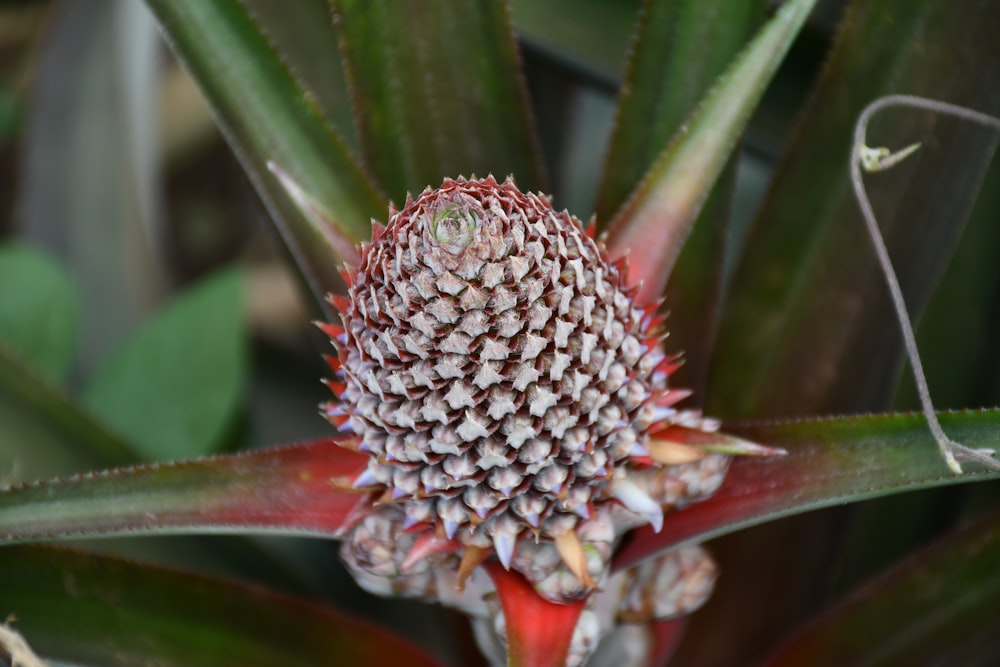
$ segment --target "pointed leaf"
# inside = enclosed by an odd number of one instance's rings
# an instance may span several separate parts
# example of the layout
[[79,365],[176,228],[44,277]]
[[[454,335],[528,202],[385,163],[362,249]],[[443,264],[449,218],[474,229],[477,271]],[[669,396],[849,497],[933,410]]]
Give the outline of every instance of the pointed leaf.
[[356,241],[368,239],[370,218],[385,216],[386,203],[376,184],[368,178],[302,84],[296,79],[270,44],[261,26],[239,0],[222,0],[205,3],[200,0],[147,0],[173,49],[202,90],[232,146],[276,222],[283,239],[318,301],[336,285],[336,266],[338,262],[267,167],[268,161],[277,164],[324,210],[343,235]]
[[687,617],[655,621],[649,624],[653,639],[653,644],[649,663],[650,667],[654,667],[667,664],[670,658],[675,652],[683,637],[687,624]]
[[[11,355],[0,340],[0,488],[13,483],[75,474],[111,466],[127,465],[139,459],[137,449],[63,393],[61,389]],[[262,553],[258,545],[242,540],[212,541],[211,545],[176,538],[168,543],[116,544],[107,547],[144,557],[169,558],[172,563],[182,563],[186,566],[225,568],[232,572],[261,571],[260,563],[267,562],[270,573],[275,573],[275,563]]]
[[0,291],[0,339],[27,364],[36,368],[51,380],[58,382],[64,379],[70,367],[75,349],[78,312],[77,297],[69,277],[63,269],[44,254],[30,247],[13,244],[5,244],[0,247],[0,285],[17,286],[17,289],[7,289]]
[[42,547],[17,547],[0,550],[0,617],[16,616],[15,627],[41,657],[71,664],[104,665],[156,665],[160,667],[274,667],[309,667],[328,664],[394,667],[401,664],[429,667],[441,664],[411,644],[356,618],[321,605],[258,587],[179,573],[113,559]]
[[333,537],[372,500],[366,495],[342,490],[365,466],[369,457],[342,448],[331,439],[304,444],[169,464],[157,464],[119,469],[56,480],[16,486],[0,493],[0,541],[19,542],[58,538],[78,538],[127,534],[194,533],[290,534]]
[[212,277],[183,294],[150,321],[95,373],[84,394],[84,402],[92,411],[136,444],[145,458],[163,460],[192,457],[209,453],[221,445],[221,438],[232,420],[241,398],[247,363],[240,274],[230,269]]
[[814,666],[857,664],[905,666],[919,664],[993,664],[1000,659],[1000,646],[996,632],[997,611],[1000,605],[1000,516],[993,513],[953,534],[864,586],[809,626],[764,663],[771,666],[809,664]]
[[664,307],[669,314],[667,325],[670,333],[669,350],[682,351],[684,362],[673,378],[674,386],[682,386],[693,390],[695,405],[702,405],[705,399],[712,349],[724,300],[725,274],[725,261],[733,241],[733,198],[736,182],[738,156],[733,155],[697,217],[669,276],[669,280],[663,293]]
[[[678,544],[697,543],[757,524],[824,507],[925,488],[1000,478],[1000,472],[985,470],[975,464],[965,463],[968,472],[954,476],[943,462],[922,415],[890,415],[757,424],[736,429],[750,440],[787,449],[788,456],[764,459],[745,457],[734,460],[720,490],[711,498],[668,515],[659,535],[644,527],[616,554],[615,568],[621,569]],[[942,426],[967,446],[977,448],[1000,448],[996,434],[1000,431],[1000,410],[941,415]]]
[[816,0],[791,0],[784,4],[734,62],[684,126],[682,131],[658,157],[631,197],[611,221],[609,246],[614,254],[629,252],[633,276],[643,276],[644,285],[639,298],[650,303],[660,294],[685,238],[769,81],[814,5]]
[[[984,112],[1000,113],[1000,91],[991,78],[1000,61],[993,39],[1000,29],[1000,5],[991,4],[985,11],[962,11],[946,0],[891,0],[875,3],[855,2],[830,57],[824,77],[750,234],[745,253],[735,274],[714,358],[708,409],[730,419],[884,410],[897,384],[901,367],[901,337],[875,257],[847,179],[852,127],[862,108],[883,94],[905,92],[970,106]],[[867,134],[869,144],[899,148],[920,140],[925,147],[893,169],[865,179],[912,317],[918,316],[956,245],[996,141],[995,133],[935,114],[901,109],[880,113]],[[962,345],[954,327],[950,345]]]
[[272,0],[241,0],[258,25],[266,27],[266,37],[307,91],[312,95],[324,116],[328,119],[351,151],[357,151],[358,145],[350,99],[343,69],[337,36],[327,0],[296,0],[292,10],[289,4]]
[[564,63],[590,74],[591,78],[606,82],[609,87],[617,85],[624,65],[624,55],[628,51],[633,24],[642,2],[638,0],[617,0],[610,2],[603,0],[511,0],[512,13],[519,40],[559,63]]
[[[1000,160],[994,158],[990,166],[958,247],[919,323],[917,342],[936,406],[941,409],[1000,404],[1000,378],[995,371],[999,322],[991,316],[994,305],[1000,301],[1000,263],[996,262],[995,248],[1000,247],[1000,227],[995,223],[1000,217]],[[919,404],[912,378],[905,374],[893,406],[902,409],[912,409]],[[956,332],[961,332],[961,344],[956,339]]]
[[564,604],[553,603],[539,596],[521,574],[503,569],[498,563],[487,563],[485,566],[496,588],[505,617],[508,649],[508,667],[561,667],[565,665],[573,633],[586,601],[582,599]]
[[[728,0],[689,0],[685,2],[647,2],[640,16],[632,52],[619,99],[617,116],[605,163],[596,209],[598,225],[610,220],[700,101],[739,52],[762,20],[767,3],[759,0],[734,4]],[[671,348],[684,351],[685,363],[674,380],[680,386],[690,387],[701,397],[707,375],[709,349],[718,315],[724,253],[736,170],[732,157],[696,220],[671,275],[666,296],[670,314]]]
[[494,174],[498,179],[513,174],[522,190],[535,190],[543,185],[537,147],[527,109],[526,93],[518,71],[518,57],[512,35],[506,3],[441,0],[430,3],[401,3],[390,0],[330,0],[338,27],[364,155],[394,201],[401,203],[408,192],[416,194],[428,186],[437,187],[444,177]]
[[70,474],[111,465],[121,465],[133,462],[137,458],[130,445],[67,397],[60,389],[16,357],[4,343],[0,340],[0,484],[52,476]]
[[599,224],[609,221],[623,204],[699,102],[742,49],[763,16],[767,3],[760,0],[738,3],[727,0],[684,0],[672,2],[647,2],[639,17],[633,47],[619,99],[616,122],[609,146],[596,207]]

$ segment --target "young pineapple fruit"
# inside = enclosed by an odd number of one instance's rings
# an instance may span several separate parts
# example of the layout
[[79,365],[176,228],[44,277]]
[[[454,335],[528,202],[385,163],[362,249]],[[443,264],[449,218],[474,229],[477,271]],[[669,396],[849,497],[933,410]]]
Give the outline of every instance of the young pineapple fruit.
[[709,496],[723,480],[729,457],[711,452],[719,445],[754,447],[716,433],[719,424],[673,406],[690,393],[667,385],[678,358],[665,354],[657,305],[638,306],[624,261],[611,261],[603,244],[572,215],[554,210],[548,198],[520,192],[510,178],[501,184],[491,178],[450,180],[391,211],[387,226],[376,225],[372,241],[360,247],[360,265],[343,271],[349,287],[347,297],[331,297],[344,326],[322,325],[338,349],[328,360],[338,377],[327,383],[339,399],[324,406],[324,413],[338,428],[354,432],[356,447],[372,458],[352,487],[373,493],[375,510],[346,536],[343,557],[365,587],[385,593],[435,596],[428,571],[445,567],[459,588],[483,559],[495,556],[505,568],[516,568],[547,598],[560,602],[586,595],[606,576],[615,541],[628,530],[646,521],[659,531],[665,509]]

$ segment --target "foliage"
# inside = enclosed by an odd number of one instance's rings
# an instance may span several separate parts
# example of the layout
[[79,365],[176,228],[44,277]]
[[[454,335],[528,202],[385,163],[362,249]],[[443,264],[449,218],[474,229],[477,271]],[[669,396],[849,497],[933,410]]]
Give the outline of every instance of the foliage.
[[[923,417],[886,411],[917,407],[894,318],[848,182],[852,126],[861,109],[882,94],[917,94],[1000,115],[1000,8],[970,1],[788,2],[779,13],[763,0],[429,2],[302,0],[292,7],[267,0],[147,0],[148,12],[129,0],[61,0],[0,7],[0,161],[18,185],[0,190],[5,212],[0,260],[0,482],[62,479],[0,493],[0,532],[9,542],[133,533],[209,533],[216,536],[87,541],[86,554],[45,545],[0,548],[1,614],[52,664],[360,664],[483,664],[464,618],[440,609],[372,599],[355,589],[329,542],[300,536],[336,537],[361,500],[332,483],[356,472],[358,460],[338,453],[314,407],[324,398],[312,316],[330,313],[321,296],[343,288],[336,267],[393,202],[457,174],[513,174],[523,189],[543,189],[582,220],[595,213],[614,253],[629,252],[650,301],[666,294],[672,348],[687,352],[675,384],[697,390],[691,401],[744,437],[789,450],[785,459],[737,460],[717,497],[668,516],[662,534],[639,529],[616,555],[621,570],[679,544],[710,540],[722,574],[713,598],[686,622],[646,623],[661,663],[672,651],[676,664],[827,664],[997,660],[995,555],[998,531],[996,474],[972,463],[957,477],[940,461]],[[941,415],[945,432],[965,445],[998,448],[997,318],[1000,181],[995,132],[928,112],[891,109],[873,120],[870,142],[897,148],[919,141],[922,149],[892,170],[865,178],[918,333],[932,392],[939,405],[964,411]],[[501,580],[514,665],[554,664],[531,627],[572,627],[579,609],[554,610],[525,595],[523,582]],[[256,452],[260,445],[295,441],[307,444]],[[906,563],[862,586],[861,582],[908,556]],[[112,473],[74,474],[136,464]],[[888,627],[891,642],[869,631]]]

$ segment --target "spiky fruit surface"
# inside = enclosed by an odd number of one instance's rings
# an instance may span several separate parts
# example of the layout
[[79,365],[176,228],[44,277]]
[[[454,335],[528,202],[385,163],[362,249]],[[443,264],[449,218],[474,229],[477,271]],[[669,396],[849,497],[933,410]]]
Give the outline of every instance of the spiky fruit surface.
[[[526,536],[554,543],[569,568],[590,587],[588,571],[606,564],[616,530],[607,526],[595,568],[586,563],[578,533],[587,521],[609,519],[614,499],[657,526],[662,520],[661,505],[670,499],[653,498],[628,477],[630,471],[655,464],[648,447],[650,433],[668,433],[666,440],[685,440],[676,434],[703,424],[670,407],[687,393],[667,389],[667,377],[674,365],[662,350],[654,312],[635,305],[623,264],[610,261],[604,248],[568,213],[555,211],[546,197],[521,193],[511,181],[486,180],[449,180],[391,212],[387,228],[377,227],[372,241],[360,247],[361,265],[347,271],[348,298],[333,298],[344,327],[326,327],[338,347],[338,356],[329,360],[340,377],[329,384],[340,400],[324,407],[330,421],[359,435],[360,448],[371,455],[371,463],[353,485],[379,493],[382,501],[402,510],[404,528],[432,526],[442,543],[483,555],[492,547],[505,566],[511,563],[519,540]],[[709,457],[710,469],[725,469],[720,457]]]

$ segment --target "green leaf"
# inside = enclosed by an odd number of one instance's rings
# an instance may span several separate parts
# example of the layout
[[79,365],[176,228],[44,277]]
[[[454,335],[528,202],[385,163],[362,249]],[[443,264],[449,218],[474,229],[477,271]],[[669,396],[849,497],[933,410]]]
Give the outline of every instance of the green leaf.
[[0,485],[24,480],[76,473],[105,466],[125,464],[136,460],[130,445],[66,397],[59,388],[33,368],[29,367],[0,340]]
[[331,250],[325,231],[307,217],[268,168],[268,163],[274,163],[306,192],[336,228],[337,234],[359,242],[370,236],[370,218],[384,218],[387,203],[376,185],[363,171],[301,81],[293,75],[268,40],[261,25],[239,0],[147,0],[173,49],[202,90],[232,146],[270,212],[287,247],[318,302],[340,282],[337,273],[338,260]]
[[0,141],[5,144],[15,138],[23,123],[23,110],[21,102],[12,82],[5,82],[0,85]]
[[24,140],[25,156],[18,192],[18,225],[25,238],[54,254],[73,277],[82,305],[77,363],[83,375],[93,371],[93,365],[117,345],[156,305],[165,279],[154,244],[160,234],[158,154],[154,139],[159,128],[156,104],[159,80],[155,23],[142,6],[132,2],[94,3],[72,0],[54,10],[38,60]]
[[[0,487],[28,480],[73,475],[96,469],[133,463],[138,459],[137,448],[64,394],[53,382],[25,363],[0,340]],[[241,573],[252,571],[257,575],[264,569],[259,563],[267,562],[269,576],[275,572],[275,562],[261,555],[260,547],[245,541],[195,543],[193,539],[173,538],[169,543],[145,541],[126,545],[122,541],[102,546],[146,559],[153,558],[200,568],[207,567]],[[294,579],[282,572],[286,580]]]
[[808,627],[763,663],[771,666],[808,664],[818,666],[855,664],[904,666],[919,664],[993,664],[1000,660],[1000,647],[996,633],[996,619],[1000,601],[1000,517],[993,513],[915,555],[905,563],[868,583]]
[[463,0],[443,0],[431,3],[401,3],[390,0],[330,0],[340,37],[365,158],[395,201],[401,203],[408,192],[416,194],[428,186],[437,187],[445,177],[495,174],[500,180],[512,173],[523,190],[535,190],[543,185],[537,147],[528,115],[526,93],[517,68],[518,58],[504,2],[467,2]]
[[233,418],[242,395],[247,360],[240,273],[230,269],[211,278],[180,296],[147,324],[95,373],[84,393],[84,402],[93,412],[134,442],[145,457],[158,460],[197,456],[210,452],[220,445],[222,437]]
[[117,666],[146,665],[189,667],[313,666],[325,664],[394,667],[401,664],[430,667],[441,664],[404,640],[329,607],[257,587],[168,571],[113,559],[41,547],[19,547],[0,550],[0,616],[16,615],[16,628],[40,656],[74,664]]
[[536,0],[511,0],[514,23],[520,40],[558,61],[566,62],[605,81],[617,83],[621,75],[636,14],[642,4],[640,0],[547,0],[543,2]]
[[[887,93],[904,92],[939,99],[994,113],[1000,112],[1000,89],[993,85],[990,73],[1000,66],[1000,53],[992,46],[1000,24],[1000,5],[979,11],[960,11],[948,0],[889,0],[877,3],[855,2],[828,62],[826,72],[752,231],[734,280],[714,359],[709,407],[712,413],[732,418],[800,415],[885,409],[899,379],[902,346],[895,317],[847,179],[853,123],[864,106]],[[894,169],[865,178],[912,316],[920,313],[956,245],[994,147],[992,133],[954,119],[908,110],[892,110],[879,114],[868,133],[869,144],[900,148],[920,140],[925,147]]]
[[836,537],[838,548],[836,560],[836,571],[827,584],[831,599],[841,596],[857,584],[901,559],[940,534],[951,517],[946,518],[944,508],[955,508],[967,494],[975,492],[979,485],[971,489],[961,489],[946,487],[913,493],[899,494],[871,500],[852,507],[850,512],[843,512],[846,524]]
[[295,0],[294,10],[290,10],[288,4],[271,0],[241,0],[257,24],[266,28],[266,36],[305,89],[313,96],[323,115],[329,119],[339,136],[345,140],[351,150],[357,150],[357,139],[349,95],[342,65],[337,36],[327,0]]
[[671,378],[675,386],[683,386],[693,391],[695,404],[700,405],[704,402],[712,349],[724,300],[725,260],[734,235],[732,215],[738,158],[733,156],[696,219],[672,270],[664,294],[664,306],[669,313],[667,324],[670,334],[669,349],[683,352],[684,363]]
[[129,534],[196,533],[289,534],[334,537],[371,502],[370,496],[349,490],[352,481],[364,468],[369,458],[339,446],[330,439],[302,445],[221,456],[171,464],[153,464],[18,486],[0,493],[0,541],[19,542],[58,538],[80,538]]
[[650,302],[659,297],[689,231],[764,90],[814,5],[815,0],[791,0],[783,5],[734,62],[684,125],[678,135],[659,155],[628,201],[619,209],[609,226],[609,247],[615,255],[630,251],[630,264],[635,276],[642,276],[644,282],[638,298]]
[[[616,555],[616,568],[624,568],[676,545],[701,542],[751,526],[816,509],[920,489],[1000,478],[1000,473],[966,462],[967,472],[960,475],[951,474],[939,454],[923,415],[887,415],[768,423],[729,428],[747,439],[788,450],[787,457],[744,457],[734,460],[720,490],[713,497],[667,516],[661,533],[655,534],[646,526]],[[977,412],[947,413],[940,416],[944,429],[971,448],[1000,448],[1000,409]]]
[[684,0],[672,2],[648,2],[639,18],[632,52],[619,98],[616,125],[610,142],[596,208],[598,221],[609,221],[623,204],[659,155],[678,132],[691,112],[737,55],[763,17],[767,3],[760,0],[738,3],[727,0]]
[[15,353],[28,364],[36,368],[48,378],[58,382],[64,380],[71,365],[75,349],[78,313],[77,296],[69,277],[63,269],[44,254],[27,246],[5,244],[0,247],[0,285],[18,286],[0,291],[0,339]]
[[[936,406],[941,409],[1000,404],[1000,387],[997,374],[997,341],[1000,337],[992,311],[1000,299],[1000,263],[996,262],[995,248],[1000,247],[1000,225],[995,224],[1000,217],[1000,160],[993,159],[959,245],[920,321],[917,338],[923,364]],[[905,374],[895,404],[900,408],[911,409],[919,405],[911,375]]]
[[[685,2],[648,2],[639,20],[632,53],[619,98],[617,117],[607,156],[595,211],[599,224],[611,219],[700,101],[740,51],[764,17],[765,1],[734,3],[724,0],[689,0]],[[685,352],[685,362],[675,381],[701,394],[707,370],[709,345],[719,308],[722,264],[736,170],[731,166],[724,171],[693,227],[668,284],[667,299],[670,311],[671,347]]]

